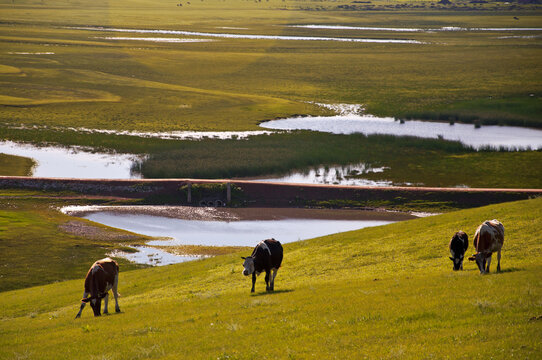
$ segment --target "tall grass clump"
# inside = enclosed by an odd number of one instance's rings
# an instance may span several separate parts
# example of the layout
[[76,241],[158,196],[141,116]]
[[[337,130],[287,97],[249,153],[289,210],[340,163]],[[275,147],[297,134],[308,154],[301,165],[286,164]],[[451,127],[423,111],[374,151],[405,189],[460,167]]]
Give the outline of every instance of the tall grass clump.
[[270,174],[281,174],[313,166],[357,163],[362,162],[376,166],[389,156],[390,149],[394,152],[400,149],[415,149],[421,152],[438,151],[445,153],[465,153],[473,150],[457,142],[451,142],[428,139],[404,138],[385,135],[372,135],[368,136],[363,134],[339,135],[314,132],[297,131],[293,132],[252,137],[247,140],[205,140],[193,142],[183,142],[175,149],[153,153],[138,166],[145,177],[153,178],[174,177],[223,178],[258,176]]

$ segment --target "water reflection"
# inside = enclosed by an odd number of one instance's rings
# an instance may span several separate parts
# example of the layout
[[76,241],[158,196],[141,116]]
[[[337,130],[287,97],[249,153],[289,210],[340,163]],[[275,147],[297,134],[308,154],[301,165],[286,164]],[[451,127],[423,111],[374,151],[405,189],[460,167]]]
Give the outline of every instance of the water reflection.
[[293,183],[314,184],[351,185],[354,186],[392,186],[392,181],[382,180],[374,180],[364,179],[359,176],[369,173],[377,173],[382,172],[388,168],[385,167],[373,168],[363,163],[353,165],[343,166],[320,167],[311,169],[301,172],[293,172],[285,176],[273,178],[257,179],[261,181]]
[[185,256],[177,255],[155,248],[144,246],[134,246],[133,248],[137,252],[114,251],[106,255],[108,256],[124,258],[132,262],[140,264],[145,264],[153,266],[161,266],[173,264],[199,259],[203,257],[191,256]]
[[170,238],[172,240],[156,240],[148,242],[147,245],[163,246],[174,245],[236,246],[253,246],[260,240],[273,237],[279,240],[283,243],[287,243],[336,233],[392,223],[394,221],[370,220],[336,220],[302,219],[260,220],[217,221],[187,220],[148,215],[120,214],[109,212],[98,212],[85,215],[84,218],[103,224],[137,233],[155,237]]
[[141,178],[140,174],[135,174],[131,172],[131,166],[136,160],[141,161],[143,157],[132,154],[122,154],[91,152],[79,147],[61,147],[49,146],[39,147],[34,145],[18,143],[10,141],[0,141],[0,153],[28,157],[34,159],[37,163],[33,170],[33,176],[38,177],[57,177],[99,179],[118,179]]

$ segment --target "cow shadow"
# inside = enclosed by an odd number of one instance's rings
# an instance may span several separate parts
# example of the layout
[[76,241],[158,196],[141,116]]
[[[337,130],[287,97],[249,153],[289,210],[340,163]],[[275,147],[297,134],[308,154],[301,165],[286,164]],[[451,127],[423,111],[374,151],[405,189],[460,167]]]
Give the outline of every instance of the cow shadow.
[[501,269],[501,271],[500,272],[492,271],[494,274],[508,273],[521,271],[525,270],[521,268],[511,267],[512,268],[507,268]]
[[260,296],[273,295],[283,293],[289,293],[295,291],[292,289],[280,289],[282,290],[277,290],[270,292],[265,291],[251,294],[251,296],[258,297],[256,296]]

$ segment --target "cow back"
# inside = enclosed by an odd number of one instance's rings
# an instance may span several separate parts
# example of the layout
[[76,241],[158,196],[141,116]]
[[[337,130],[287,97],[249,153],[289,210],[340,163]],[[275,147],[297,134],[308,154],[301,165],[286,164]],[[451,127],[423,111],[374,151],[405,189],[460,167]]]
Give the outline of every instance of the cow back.
[[449,248],[452,254],[464,254],[464,253],[468,248],[468,236],[465,232],[461,231],[457,231],[454,235],[450,241],[449,246]]
[[485,253],[489,254],[501,250],[504,242],[504,226],[497,220],[487,220],[480,225],[477,229],[475,233],[473,244],[477,252],[481,253]]
[[119,267],[117,262],[111,259],[107,258],[100,260],[96,261],[91,267],[88,272],[85,279],[85,292],[89,293],[93,296],[106,292],[108,284],[110,286],[114,285],[115,279],[119,272]]
[[256,272],[260,273],[264,271],[268,271],[273,268],[277,269],[281,266],[283,255],[283,250],[282,246],[278,240],[272,239],[268,239],[259,243],[255,248],[252,255],[254,259],[254,264]]
[[265,241],[271,251],[271,267],[276,269],[280,268],[283,258],[283,248],[280,242],[274,239],[269,239]]

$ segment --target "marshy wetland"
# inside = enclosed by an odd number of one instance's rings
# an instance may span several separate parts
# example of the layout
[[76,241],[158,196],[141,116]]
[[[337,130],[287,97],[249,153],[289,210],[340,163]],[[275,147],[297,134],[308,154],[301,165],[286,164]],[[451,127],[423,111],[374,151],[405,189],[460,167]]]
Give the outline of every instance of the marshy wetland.
[[[69,0],[0,0],[0,175],[27,175],[56,177],[258,179],[355,185],[511,188],[542,188],[540,137],[542,106],[542,6],[528,1],[404,1],[204,0],[198,1],[100,0],[88,2]],[[302,216],[294,211],[320,212],[316,209],[281,209],[282,214],[262,215],[254,207],[229,209],[226,218],[217,215],[222,209],[189,208],[195,212],[207,211],[213,219],[173,217],[180,207],[153,208],[153,213],[122,213],[122,220],[102,210],[77,217],[57,210],[69,206],[146,206],[151,200],[64,191],[1,188],[0,193],[0,320],[0,358],[197,358],[238,359],[261,358],[448,358],[459,344],[458,358],[536,358],[541,352],[541,203],[540,198],[468,209],[419,198],[409,201],[409,209],[441,209],[444,214],[415,219],[375,218],[377,211],[360,220],[360,210],[327,210],[327,215]],[[483,276],[468,262],[463,272],[452,272],[447,245],[452,233],[462,229],[470,235],[483,220],[498,218],[506,228],[501,273]],[[158,265],[196,259],[168,266],[145,266],[119,257],[122,314],[93,319],[88,312],[78,322],[73,320],[90,263],[107,255],[142,257],[147,264]],[[241,275],[241,256],[248,256],[256,241],[273,236],[284,242],[285,257],[272,293],[263,292],[261,275],[251,296],[249,280]],[[193,225],[221,246],[208,246],[193,233],[175,233]],[[270,123],[301,122],[288,130],[265,129]],[[273,347],[263,347],[254,341],[254,333],[273,339]],[[176,245],[160,243],[149,235],[178,237]],[[306,125],[317,118],[327,123],[326,129]],[[103,225],[92,220],[125,227],[144,235]],[[352,122],[370,127],[352,129]],[[41,172],[50,160],[51,172]],[[401,204],[401,196],[387,204]],[[74,156],[82,161],[68,165]]]

